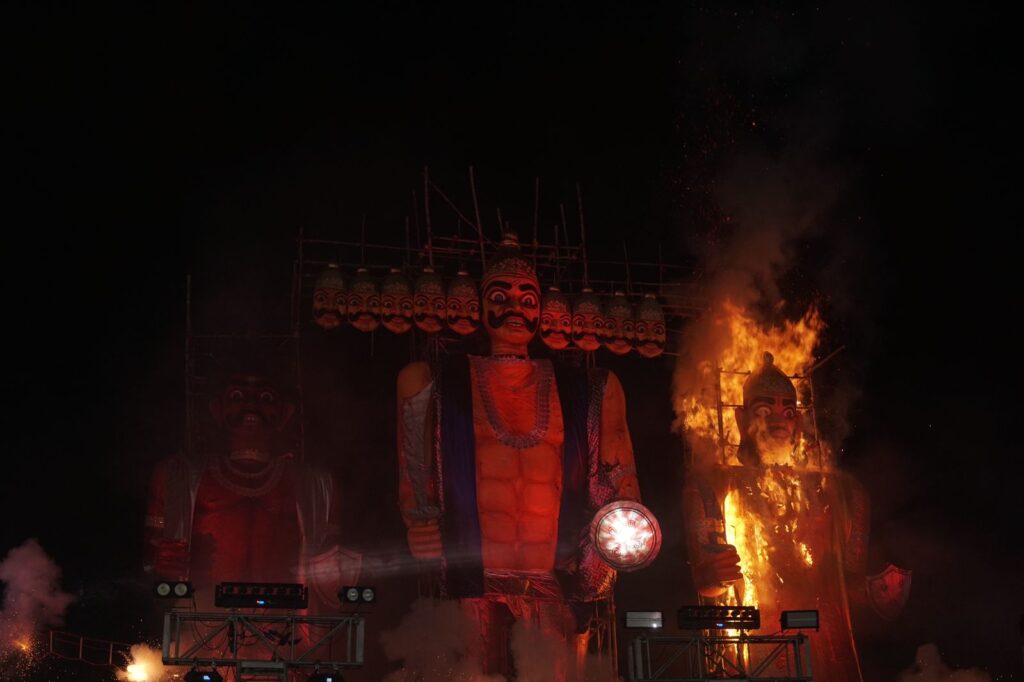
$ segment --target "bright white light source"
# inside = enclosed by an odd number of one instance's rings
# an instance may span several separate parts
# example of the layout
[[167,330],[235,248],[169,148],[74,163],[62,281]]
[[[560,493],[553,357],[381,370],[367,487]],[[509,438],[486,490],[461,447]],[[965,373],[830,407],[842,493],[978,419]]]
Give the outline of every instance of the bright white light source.
[[602,559],[612,567],[622,571],[631,571],[644,567],[654,560],[660,550],[661,538],[660,528],[653,514],[642,504],[630,501],[620,501],[607,504],[598,511],[591,524],[592,538]]
[[179,582],[174,585],[174,590],[175,596],[180,597],[184,597],[188,594],[189,590],[188,584],[183,582]]

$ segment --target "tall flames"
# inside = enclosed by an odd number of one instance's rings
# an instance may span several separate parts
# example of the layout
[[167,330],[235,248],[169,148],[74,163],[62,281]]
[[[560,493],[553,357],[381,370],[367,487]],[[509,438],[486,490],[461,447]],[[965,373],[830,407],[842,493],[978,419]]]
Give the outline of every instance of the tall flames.
[[810,307],[801,318],[774,326],[761,325],[747,310],[726,300],[698,330],[702,338],[690,340],[690,345],[698,350],[685,359],[689,365],[677,372],[675,407],[690,448],[694,467],[739,467],[738,450],[740,436],[733,413],[742,403],[744,379],[761,364],[764,352],[771,352],[776,366],[793,379],[798,395],[798,407],[804,417],[798,444],[785,460],[752,471],[744,489],[732,487],[725,496],[723,510],[726,542],[735,546],[740,557],[743,580],[727,593],[724,603],[757,606],[783,583],[783,577],[772,567],[782,552],[791,556],[794,563],[810,567],[816,562],[810,547],[802,541],[801,525],[810,506],[798,472],[807,470],[826,471],[831,469],[830,452],[818,442],[810,410],[810,386],[804,375],[816,362],[814,352],[825,327],[817,307]]

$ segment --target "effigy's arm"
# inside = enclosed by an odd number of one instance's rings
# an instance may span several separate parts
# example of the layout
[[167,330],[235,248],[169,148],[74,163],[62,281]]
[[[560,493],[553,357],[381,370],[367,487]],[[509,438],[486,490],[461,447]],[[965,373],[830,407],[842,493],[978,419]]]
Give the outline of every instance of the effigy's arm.
[[843,534],[843,553],[844,569],[847,575],[863,576],[866,570],[870,523],[870,500],[866,491],[860,483],[850,475],[843,475],[843,484],[845,508],[844,521],[841,529]]
[[615,487],[615,499],[640,501],[640,491],[634,459],[634,454],[626,416],[626,401],[621,384],[614,373],[609,372],[602,402],[600,445],[599,451],[600,465],[607,474],[609,479]]
[[730,588],[730,584],[742,578],[738,554],[735,547],[726,543],[722,508],[709,478],[699,471],[691,469],[687,471],[683,492],[684,534],[694,585],[701,597],[716,598],[725,595]]
[[401,370],[397,384],[397,448],[399,459],[399,502],[401,514],[408,529],[407,538],[410,550],[414,557],[421,559],[435,559],[441,557],[441,546],[436,484],[431,473],[431,460],[433,449],[433,424],[430,407],[432,377],[429,364],[415,361]]
[[144,570],[165,578],[178,579],[186,578],[188,573],[189,553],[187,540],[180,538],[169,538],[166,529],[166,518],[169,470],[169,462],[165,461],[158,465],[151,477],[148,494],[144,533],[145,551]]

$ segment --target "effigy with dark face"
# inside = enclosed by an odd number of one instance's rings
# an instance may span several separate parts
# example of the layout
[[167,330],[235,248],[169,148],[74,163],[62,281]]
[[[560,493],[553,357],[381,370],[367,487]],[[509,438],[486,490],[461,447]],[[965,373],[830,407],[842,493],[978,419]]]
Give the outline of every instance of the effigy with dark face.
[[315,323],[323,329],[334,329],[340,326],[346,314],[347,303],[345,289],[345,282],[340,270],[336,264],[329,264],[318,276],[314,286],[313,301],[313,318]]
[[147,557],[151,571],[167,579],[189,578],[196,586],[197,609],[213,609],[214,585],[223,581],[308,582],[321,599],[312,609],[331,603],[330,590],[344,576],[358,575],[358,564],[342,564],[359,556],[340,548],[338,491],[330,474],[309,468],[296,460],[285,430],[296,408],[282,386],[257,368],[247,367],[229,374],[209,404],[215,427],[205,459],[177,455],[162,462],[153,476],[146,516]]
[[450,329],[463,336],[471,335],[479,329],[480,323],[480,303],[476,284],[467,272],[460,270],[455,277],[449,284],[447,292],[447,322]]
[[623,292],[616,292],[606,304],[604,315],[604,338],[603,343],[608,350],[617,355],[624,355],[632,351],[635,338],[635,323],[633,317],[633,309]]
[[572,322],[573,331],[572,338],[575,345],[582,350],[590,352],[596,350],[601,346],[604,325],[601,302],[590,287],[584,287],[581,294],[576,300],[573,307]]
[[635,333],[635,344],[640,355],[646,358],[653,358],[661,355],[664,351],[666,340],[666,328],[664,312],[653,293],[647,293],[636,312]]
[[407,279],[398,268],[391,268],[389,275],[383,280],[381,288],[381,321],[384,327],[393,333],[400,334],[407,333],[413,326],[413,302],[412,289]]
[[543,343],[553,350],[564,350],[570,345],[572,337],[572,316],[571,303],[567,296],[560,291],[558,287],[552,286],[542,298],[541,309],[540,335]]
[[428,333],[435,333],[443,330],[446,318],[446,301],[443,283],[440,277],[428,266],[415,281],[413,302],[414,320],[417,327]]
[[377,283],[370,275],[366,268],[359,268],[351,286],[348,302],[348,315],[350,323],[359,331],[370,332],[378,327],[380,320],[380,295]]

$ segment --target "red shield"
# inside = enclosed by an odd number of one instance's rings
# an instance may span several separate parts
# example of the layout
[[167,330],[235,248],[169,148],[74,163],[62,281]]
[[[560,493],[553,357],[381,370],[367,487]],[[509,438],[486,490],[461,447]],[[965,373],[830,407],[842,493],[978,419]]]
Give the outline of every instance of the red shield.
[[911,585],[912,571],[900,568],[890,563],[883,572],[866,578],[868,600],[873,608],[884,620],[894,620],[899,616],[908,601]]

